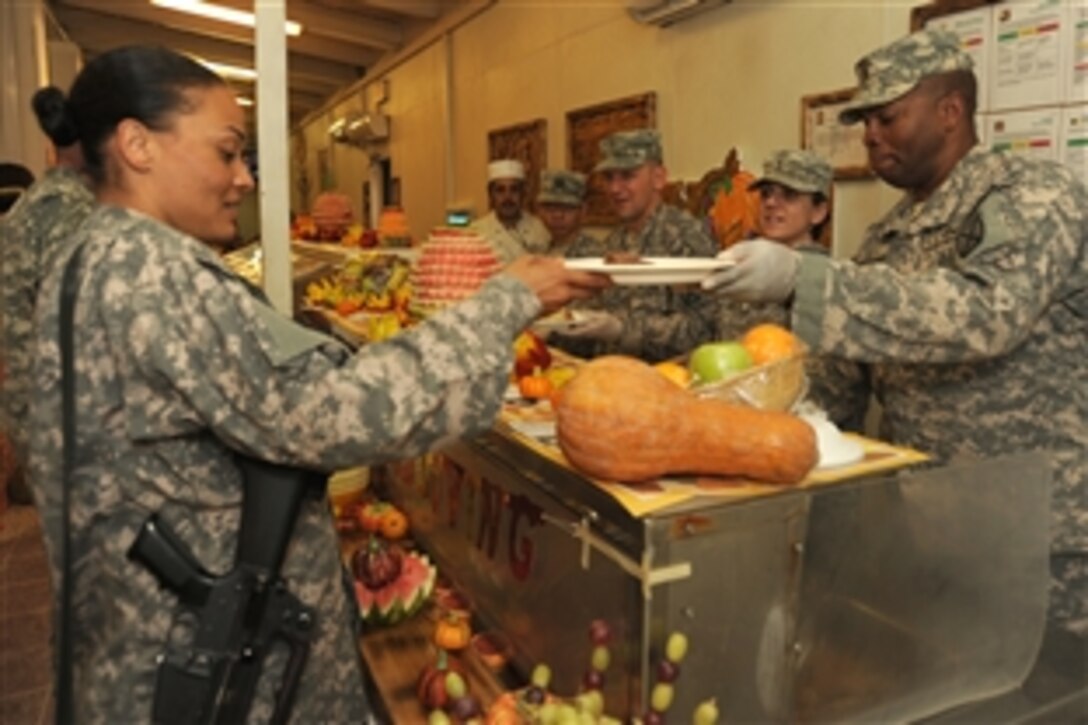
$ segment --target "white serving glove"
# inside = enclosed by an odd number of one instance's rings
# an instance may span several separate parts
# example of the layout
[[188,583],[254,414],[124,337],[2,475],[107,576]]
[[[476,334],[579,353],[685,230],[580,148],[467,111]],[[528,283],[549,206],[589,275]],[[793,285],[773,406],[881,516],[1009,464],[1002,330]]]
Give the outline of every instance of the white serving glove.
[[736,264],[716,272],[701,283],[703,289],[712,290],[719,295],[733,300],[745,302],[785,302],[794,291],[800,262],[800,254],[784,244],[766,239],[756,239],[739,243],[719,254],[718,258],[734,260]]
[[564,337],[579,339],[593,339],[611,342],[619,339],[623,330],[623,323],[619,317],[610,313],[599,311],[594,311],[587,315],[585,320],[562,329],[559,333]]

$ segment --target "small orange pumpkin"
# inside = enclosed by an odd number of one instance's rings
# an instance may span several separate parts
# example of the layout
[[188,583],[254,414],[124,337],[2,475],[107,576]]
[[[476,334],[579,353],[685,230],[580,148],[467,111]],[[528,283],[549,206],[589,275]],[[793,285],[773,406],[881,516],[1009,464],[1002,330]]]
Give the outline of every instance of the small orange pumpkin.
[[379,529],[381,534],[386,538],[392,540],[397,540],[403,538],[407,533],[409,526],[408,518],[403,512],[394,507],[390,507],[381,517],[379,521]]
[[433,641],[440,648],[451,651],[462,650],[468,646],[472,635],[471,625],[467,616],[462,613],[450,611],[439,619],[435,629]]
[[519,391],[522,397],[530,399],[545,399],[550,397],[555,388],[551,380],[537,370],[534,374],[521,377],[518,382]]

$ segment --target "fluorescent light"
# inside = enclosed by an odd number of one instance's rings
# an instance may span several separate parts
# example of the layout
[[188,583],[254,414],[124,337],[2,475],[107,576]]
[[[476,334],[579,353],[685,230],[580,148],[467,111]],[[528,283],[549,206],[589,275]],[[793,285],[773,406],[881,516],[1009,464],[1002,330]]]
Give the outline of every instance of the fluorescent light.
[[254,101],[250,98],[243,96],[237,96],[236,100],[239,105],[245,107],[249,107],[254,105]]
[[[255,15],[250,12],[208,3],[201,0],[150,0],[151,4],[165,8],[197,15],[229,23],[251,27],[255,27]],[[299,23],[288,20],[285,24],[285,33],[293,37],[301,35],[302,27]]]
[[203,59],[195,56],[194,60],[204,65],[217,74],[224,78],[231,79],[249,81],[255,81],[257,78],[257,73],[254,69],[209,61]]

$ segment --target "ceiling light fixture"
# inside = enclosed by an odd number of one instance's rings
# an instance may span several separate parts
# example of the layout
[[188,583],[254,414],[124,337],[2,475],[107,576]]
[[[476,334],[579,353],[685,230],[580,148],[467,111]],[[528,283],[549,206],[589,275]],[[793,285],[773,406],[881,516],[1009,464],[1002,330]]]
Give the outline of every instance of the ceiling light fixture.
[[[151,4],[160,7],[201,16],[224,22],[251,27],[255,27],[255,15],[249,12],[204,2],[200,0],[150,0]],[[299,23],[288,20],[285,24],[285,31],[287,35],[294,37],[299,36],[302,31],[302,27]]]
[[254,105],[254,101],[250,98],[243,96],[237,96],[236,100],[239,105],[245,107],[250,107]]

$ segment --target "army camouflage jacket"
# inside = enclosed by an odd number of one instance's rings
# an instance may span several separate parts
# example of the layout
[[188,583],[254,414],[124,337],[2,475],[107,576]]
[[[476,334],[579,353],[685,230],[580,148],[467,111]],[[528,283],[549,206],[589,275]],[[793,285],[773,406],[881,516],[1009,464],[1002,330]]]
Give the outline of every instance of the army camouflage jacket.
[[33,321],[34,307],[40,284],[57,257],[70,242],[75,231],[95,206],[94,196],[77,172],[67,167],[58,166],[52,168],[22,196],[15,206],[0,222],[0,360],[6,368],[0,399],[0,429],[10,431],[16,460],[25,461],[27,440],[26,431],[31,380]]
[[547,252],[547,256],[558,257],[567,257],[569,250],[578,248],[591,249],[600,243],[597,239],[583,230],[579,229],[571,238],[569,242],[557,247],[554,239]]
[[[590,357],[610,353],[630,354],[652,363],[683,354],[700,343],[713,338],[719,306],[696,289],[688,290],[662,286],[633,287],[617,286],[606,290],[598,297],[594,306],[616,315],[623,323],[623,333],[618,341],[607,343],[554,336],[555,343],[575,354]],[[673,257],[714,257],[720,249],[701,223],[684,210],[662,203],[642,228],[634,234],[622,227],[614,229],[603,242],[589,237],[581,243],[574,244],[565,252],[568,258],[603,256],[607,252],[622,251],[635,252],[642,256]]]
[[[512,340],[540,309],[537,299],[522,283],[502,275],[488,282],[474,298],[389,341],[367,346],[354,355],[334,340],[297,325],[268,307],[204,245],[151,219],[114,207],[100,207],[86,222],[77,240],[86,242],[75,318],[78,466],[70,484],[74,583],[76,710],[89,721],[113,723],[149,720],[156,665],[175,611],[175,598],[125,555],[139,527],[152,511],[160,513],[210,572],[226,572],[232,563],[239,523],[241,483],[232,450],[277,463],[326,470],[413,456],[450,438],[489,427],[498,411],[512,361]],[[293,592],[319,612],[318,634],[303,676],[293,714],[294,722],[362,722],[367,712],[350,604],[342,584],[338,544],[325,503],[311,500],[301,512],[282,572]],[[56,584],[58,567],[62,431],[58,331],[60,264],[43,286],[31,449],[31,478],[41,509]],[[268,720],[271,698],[263,691],[255,704],[254,719]]]
[[813,379],[813,393],[838,421],[859,421],[870,390],[883,406],[881,437],[948,459],[959,456],[993,456],[1027,450],[1045,450],[1053,461],[1054,552],[1088,552],[1088,350],[1088,194],[1065,167],[976,149],[963,158],[938,191],[916,208],[906,198],[869,230],[852,264],[804,254],[792,310],[793,328],[829,365],[821,377]]

